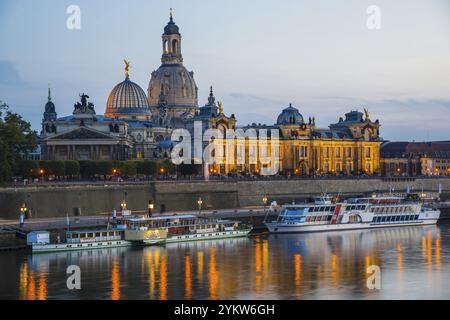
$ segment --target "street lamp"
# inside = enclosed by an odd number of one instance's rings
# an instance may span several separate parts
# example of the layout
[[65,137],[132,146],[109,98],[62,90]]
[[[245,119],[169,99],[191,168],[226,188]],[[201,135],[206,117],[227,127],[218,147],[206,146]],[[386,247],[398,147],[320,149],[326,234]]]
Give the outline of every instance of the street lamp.
[[267,196],[265,194],[262,199],[262,201],[264,205],[264,211],[266,211],[266,207],[268,200]]
[[152,216],[152,212],[154,208],[154,204],[153,200],[149,200],[148,207],[148,217],[151,217]]
[[26,205],[27,204],[23,203],[20,209],[20,215],[19,222],[20,228],[22,228],[24,224],[24,220],[26,211],[27,211]]
[[201,212],[203,201],[201,197],[199,197],[197,201],[199,212],[199,216],[201,213]]
[[126,202],[124,199],[120,205],[122,212],[123,215],[123,211],[126,210],[127,206]]

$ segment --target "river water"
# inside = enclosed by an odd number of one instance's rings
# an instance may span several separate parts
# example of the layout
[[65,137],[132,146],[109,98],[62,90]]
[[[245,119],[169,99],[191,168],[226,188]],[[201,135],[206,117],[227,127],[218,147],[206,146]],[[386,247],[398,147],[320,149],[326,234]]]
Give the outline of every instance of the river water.
[[[183,243],[141,248],[121,248],[33,255],[23,252],[0,252],[0,299],[230,299],[450,299],[450,224],[441,224],[437,226],[391,228],[372,230],[303,234],[273,235],[260,235],[248,238]],[[81,272],[81,290],[68,290],[66,283],[68,265],[79,265]],[[372,275],[366,271],[369,266],[380,266],[380,288],[371,289],[367,288],[367,279]]]

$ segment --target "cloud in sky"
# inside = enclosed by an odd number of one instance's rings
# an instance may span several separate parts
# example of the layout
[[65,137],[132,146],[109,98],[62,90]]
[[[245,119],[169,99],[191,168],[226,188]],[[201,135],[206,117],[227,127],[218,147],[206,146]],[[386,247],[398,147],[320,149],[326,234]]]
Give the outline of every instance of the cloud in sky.
[[351,109],[370,108],[373,117],[381,120],[383,138],[391,139],[449,139],[450,127],[444,119],[450,119],[450,7],[447,0],[421,0],[377,1],[382,11],[382,30],[369,32],[366,27],[366,8],[374,3],[368,0],[338,2],[333,0],[287,0],[283,1],[261,0],[257,2],[232,0],[152,1],[136,0],[128,2],[114,0],[76,1],[82,11],[82,30],[70,32],[65,26],[67,17],[66,8],[74,1],[1,0],[0,8],[0,98],[19,109],[38,128],[46,99],[47,85],[51,84],[58,115],[70,114],[79,92],[86,92],[91,96],[98,113],[103,113],[109,91],[124,78],[122,60],[126,58],[132,60],[131,78],[146,90],[151,74],[160,64],[162,27],[168,22],[168,6],[175,7],[175,18],[183,36],[182,48],[186,67],[195,72],[200,104],[205,103],[212,84],[217,98],[223,101],[226,112],[235,114],[240,125],[257,122],[273,124],[279,112],[290,103],[299,108],[304,117],[314,116],[319,126],[326,127]]

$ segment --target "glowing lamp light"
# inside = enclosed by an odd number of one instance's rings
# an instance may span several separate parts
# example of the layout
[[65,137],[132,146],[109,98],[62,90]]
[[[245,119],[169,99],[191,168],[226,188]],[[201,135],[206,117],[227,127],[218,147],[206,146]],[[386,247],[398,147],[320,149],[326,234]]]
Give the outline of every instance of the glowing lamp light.
[[22,205],[20,209],[21,214],[24,214],[27,210],[25,203],[23,204]]

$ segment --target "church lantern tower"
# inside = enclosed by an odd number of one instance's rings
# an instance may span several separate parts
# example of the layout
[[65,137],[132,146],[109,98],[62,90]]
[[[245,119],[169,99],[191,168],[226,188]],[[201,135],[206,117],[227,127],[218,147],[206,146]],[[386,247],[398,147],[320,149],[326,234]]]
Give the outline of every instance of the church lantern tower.
[[182,38],[178,27],[173,20],[172,8],[170,11],[170,19],[168,23],[164,29],[164,32],[162,36],[163,54],[161,60],[163,64],[182,64],[183,60],[181,52],[181,42]]

